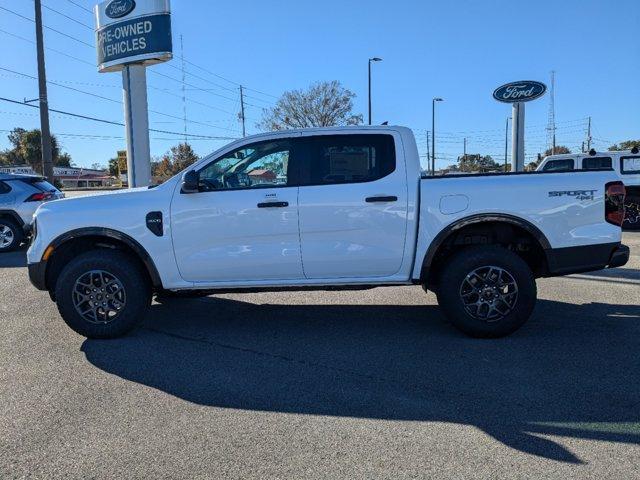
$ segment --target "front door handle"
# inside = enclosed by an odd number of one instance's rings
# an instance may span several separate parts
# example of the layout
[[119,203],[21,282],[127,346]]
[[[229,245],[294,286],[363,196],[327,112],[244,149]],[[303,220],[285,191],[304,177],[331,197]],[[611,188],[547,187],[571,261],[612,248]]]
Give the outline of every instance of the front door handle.
[[257,206],[259,208],[279,208],[288,207],[289,203],[287,202],[275,201],[274,202],[270,202],[258,203]]
[[368,197],[364,200],[368,203],[385,202],[394,202],[398,200],[397,196],[376,196],[372,197]]

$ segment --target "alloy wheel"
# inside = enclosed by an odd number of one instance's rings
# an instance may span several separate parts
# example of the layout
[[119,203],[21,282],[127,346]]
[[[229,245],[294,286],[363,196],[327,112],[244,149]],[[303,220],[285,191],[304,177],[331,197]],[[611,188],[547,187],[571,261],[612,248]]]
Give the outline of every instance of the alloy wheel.
[[474,318],[487,322],[497,322],[510,313],[515,307],[518,297],[518,287],[514,278],[508,271],[496,266],[484,266],[471,271],[464,279],[460,287],[459,294],[461,300],[467,313]]
[[87,322],[98,324],[107,324],[113,321],[123,311],[126,304],[126,294],[125,289],[121,281],[114,275],[108,272],[101,270],[92,270],[81,275],[76,281],[72,292],[73,298],[73,303],[76,310]]
[[9,247],[13,243],[15,236],[13,230],[9,226],[0,224],[0,249],[4,249]]

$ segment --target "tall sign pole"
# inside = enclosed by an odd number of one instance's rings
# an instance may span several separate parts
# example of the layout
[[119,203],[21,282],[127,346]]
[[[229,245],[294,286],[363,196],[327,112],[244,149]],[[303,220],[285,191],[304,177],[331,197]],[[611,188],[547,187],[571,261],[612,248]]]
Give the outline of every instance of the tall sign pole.
[[132,64],[124,67],[122,72],[123,88],[123,98],[125,118],[127,153],[127,174],[128,186],[133,187],[149,186],[151,179],[151,170],[147,94],[146,67],[139,64]]
[[172,58],[171,18],[169,0],[107,0],[95,6],[96,24],[96,39],[98,58],[98,69],[101,73],[122,71],[125,126],[127,150],[127,176],[129,187],[140,187],[149,185],[151,181],[150,153],[146,71],[147,66],[167,61]]
[[512,104],[512,116],[513,120],[512,125],[512,149],[511,172],[519,172],[524,171],[525,140],[524,135],[525,111],[524,102],[517,102]]
[[46,78],[43,37],[42,17],[40,0],[35,0],[35,16],[36,34],[37,56],[39,91],[39,104],[41,128],[41,147],[43,174],[51,184],[54,182],[54,177],[51,138],[49,120],[48,100]]
[[546,85],[540,82],[534,81],[521,81],[506,84],[496,89],[493,93],[493,97],[498,101],[512,104],[512,172],[519,172],[524,171],[525,157],[525,103],[543,96],[546,91]]

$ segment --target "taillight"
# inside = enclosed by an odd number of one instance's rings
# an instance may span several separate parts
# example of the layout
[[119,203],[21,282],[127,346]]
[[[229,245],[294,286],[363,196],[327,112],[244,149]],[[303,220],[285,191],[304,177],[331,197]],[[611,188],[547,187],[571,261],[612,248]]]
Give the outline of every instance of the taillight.
[[618,226],[622,226],[624,219],[624,203],[626,192],[623,182],[617,181],[615,182],[610,182],[605,185],[605,218],[607,222]]
[[28,197],[25,201],[26,202],[40,202],[45,201],[51,198],[53,194],[46,192],[38,192],[40,193],[35,193]]

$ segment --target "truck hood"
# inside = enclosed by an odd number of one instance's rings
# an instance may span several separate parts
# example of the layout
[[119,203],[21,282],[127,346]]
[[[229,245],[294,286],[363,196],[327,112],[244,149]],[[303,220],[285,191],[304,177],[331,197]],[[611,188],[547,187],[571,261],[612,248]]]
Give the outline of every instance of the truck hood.
[[35,217],[46,214],[48,212],[78,214],[82,214],[88,211],[119,209],[126,206],[129,211],[137,206],[141,207],[145,207],[148,201],[159,198],[155,191],[157,188],[150,189],[145,187],[131,189],[103,192],[96,194],[89,194],[85,196],[66,198],[45,203],[40,206],[36,212]]

